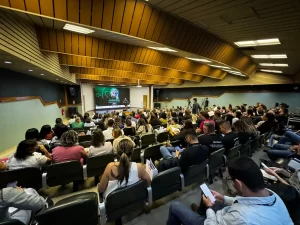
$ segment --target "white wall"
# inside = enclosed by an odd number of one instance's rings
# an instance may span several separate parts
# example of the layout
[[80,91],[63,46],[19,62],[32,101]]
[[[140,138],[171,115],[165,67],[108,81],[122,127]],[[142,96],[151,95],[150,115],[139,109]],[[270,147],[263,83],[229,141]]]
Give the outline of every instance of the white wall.
[[[265,104],[269,108],[274,107],[276,102],[280,103],[282,102],[286,103],[290,106],[289,109],[290,112],[295,112],[297,111],[296,107],[300,107],[300,103],[299,101],[300,97],[300,93],[286,93],[282,92],[280,93],[272,92],[267,93],[225,93],[219,97],[209,97],[209,106],[212,106],[214,104],[218,106],[227,106],[230,102],[233,106],[240,105],[244,103],[250,105],[254,105],[258,102]],[[180,106],[187,106],[187,100],[174,100],[170,102],[161,102],[161,107],[167,107],[169,108],[173,106],[175,107]],[[201,106],[202,99],[206,97],[200,96],[195,96],[198,100],[198,101]]]
[[143,87],[139,88],[135,87],[130,87],[130,95],[131,107],[142,108],[143,108],[143,95],[147,95],[148,97],[148,103],[149,101],[149,87]]
[[[85,112],[93,110],[95,109],[94,89],[94,85],[93,84],[85,83],[81,83],[81,90],[82,108],[82,115]],[[84,110],[85,108],[85,111]]]

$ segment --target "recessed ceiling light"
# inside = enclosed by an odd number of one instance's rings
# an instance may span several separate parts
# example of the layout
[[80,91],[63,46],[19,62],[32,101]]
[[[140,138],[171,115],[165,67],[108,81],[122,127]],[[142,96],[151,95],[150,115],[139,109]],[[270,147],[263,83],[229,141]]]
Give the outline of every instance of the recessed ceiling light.
[[259,59],[268,59],[283,58],[287,58],[287,55],[285,54],[272,54],[270,55],[251,55],[251,57]]
[[288,67],[288,64],[273,63],[260,63],[261,66],[269,66],[284,67]]
[[186,57],[186,59],[192,60],[195,61],[204,62],[211,63],[211,61],[205,59],[193,58]]
[[34,70],[30,69],[27,71],[31,72]]
[[230,67],[222,66],[209,64],[209,66],[216,67],[217,68],[230,69]]
[[65,27],[64,25],[63,29],[71,31],[80,33],[87,34],[95,32],[95,31],[90,29],[74,25],[70,24],[65,24]]
[[12,62],[10,61],[4,61],[5,64],[12,64]]
[[177,52],[178,51],[165,47],[148,47],[148,48],[161,51],[173,52]]
[[273,70],[259,69],[264,72],[278,73],[282,73],[282,71],[277,70]]
[[268,39],[254,40],[244,41],[234,42],[237,46],[242,47],[257,46],[270,45],[274,45],[281,44],[278,38],[271,38],[273,39]]
[[41,74],[39,75],[44,76],[44,74]]
[[125,85],[119,85],[122,86],[127,86]]

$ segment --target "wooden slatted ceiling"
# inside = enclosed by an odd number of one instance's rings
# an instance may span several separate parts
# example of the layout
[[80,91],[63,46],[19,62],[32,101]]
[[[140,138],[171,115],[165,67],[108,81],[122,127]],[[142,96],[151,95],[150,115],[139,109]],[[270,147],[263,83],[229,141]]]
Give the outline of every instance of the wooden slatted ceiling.
[[[114,83],[112,84],[118,85],[135,86],[138,84],[136,80],[130,81],[129,83],[128,79],[120,78],[119,79],[114,77],[104,77],[106,78],[102,78],[99,80],[90,80],[89,78],[85,79],[81,79],[81,82],[86,83],[104,84],[108,84],[107,85]],[[158,85],[157,82],[151,81],[140,81],[140,85]],[[158,84],[164,86],[169,84],[167,83],[160,83],[162,84]],[[79,76],[81,76],[80,74]]]
[[[53,17],[87,25],[114,31],[133,36],[153,41],[199,55],[234,67],[249,75],[253,74],[257,68],[253,66],[253,60],[246,55],[247,60],[241,60],[239,59],[246,56],[216,36],[209,33],[205,30],[190,24],[155,8],[141,1],[133,0],[83,0],[52,0],[53,9],[52,11],[48,0],[44,4],[39,4],[42,0],[24,0],[26,8],[22,2],[16,4],[17,0],[1,1],[1,5],[43,15],[50,16],[53,10]],[[202,5],[213,4],[211,0],[204,1],[186,1],[198,5],[191,10],[195,10]],[[241,2],[246,3],[251,0],[241,0]],[[171,1],[172,4],[184,1]],[[182,13],[189,15],[188,10]],[[178,9],[183,10],[185,6]],[[220,46],[223,52],[220,52]]]
[[[75,76],[69,74],[68,67],[59,65],[58,55],[54,53],[48,52],[41,52],[39,46],[38,40],[35,31],[34,26],[28,24],[23,21],[19,20],[11,14],[1,13],[0,16],[0,43],[1,49],[9,53],[48,71],[53,74],[57,75],[66,79],[72,82],[75,82]],[[52,43],[51,47],[57,43]]]
[[[128,45],[90,37],[84,35],[57,30],[53,32],[53,36],[49,36],[49,29],[45,28],[39,28],[38,31],[39,38],[41,41],[41,50],[56,52],[67,54],[86,56],[94,58],[124,61],[139,64],[149,65],[163,68],[172,69],[188,73],[191,73],[218,79],[226,74],[224,71],[207,66],[207,65],[198,63],[182,58],[146,48]],[[68,47],[58,49],[55,43],[64,43],[68,45]],[[49,39],[53,37],[53,41]],[[49,45],[49,41],[53,45]]]

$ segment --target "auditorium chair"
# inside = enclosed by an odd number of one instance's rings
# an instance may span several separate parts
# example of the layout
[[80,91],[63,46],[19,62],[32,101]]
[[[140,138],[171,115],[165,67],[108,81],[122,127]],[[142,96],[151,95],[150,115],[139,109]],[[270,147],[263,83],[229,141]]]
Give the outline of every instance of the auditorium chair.
[[25,224],[18,220],[14,219],[9,219],[11,220],[8,220],[0,222],[0,225],[25,225]]
[[251,152],[253,155],[254,152],[259,150],[260,144],[259,142],[260,136],[258,136],[254,138],[251,143]]
[[23,169],[9,170],[0,172],[0,188],[4,188],[8,185],[6,184],[17,181],[17,185],[26,188],[32,188],[36,190],[37,192],[42,186],[42,176],[41,172],[39,168],[21,168]]
[[91,141],[92,139],[91,135],[85,135],[81,136],[78,136],[78,141],[79,143],[87,141]]
[[81,142],[78,144],[84,148],[89,148],[91,145],[91,141],[84,141],[82,142]]
[[98,214],[98,198],[97,193],[93,192],[88,192],[86,193],[80,194],[69,197],[59,201],[53,206],[49,208],[42,211],[35,216],[35,219],[38,223],[38,225],[99,225]]
[[136,183],[125,187],[119,188],[114,191],[108,195],[104,202],[102,194],[99,194],[100,200],[100,225],[104,225],[108,222],[116,221],[116,224],[122,224],[121,218],[126,215],[133,212],[133,211],[141,209],[146,206],[151,207],[152,203],[152,192],[151,187],[147,187],[148,185],[146,180],[141,180]]
[[70,128],[70,130],[73,130],[77,132],[78,133],[84,132],[86,131],[82,128]]
[[102,175],[105,170],[106,167],[110,162],[114,162],[114,157],[116,157],[112,154],[108,154],[106,155],[96,156],[88,158],[87,159],[87,164],[83,166],[83,170],[84,178],[89,177],[95,177],[95,187],[99,182],[99,176]]
[[154,164],[155,160],[160,160],[162,157],[160,150],[160,146],[161,148],[162,144],[156,144],[158,145],[154,145],[146,148],[141,155],[141,158],[145,164],[146,160],[147,159],[151,159]]
[[131,156],[131,160],[132,162],[141,163],[141,148],[134,148],[132,153]]
[[146,134],[140,137],[140,146],[142,149],[149,146],[150,145],[152,145],[156,143],[156,141],[155,134]]
[[183,172],[184,178],[184,182],[183,186],[185,187],[197,182],[202,182],[209,177],[209,172],[208,159],[206,160],[200,164],[197,164],[189,167],[187,171],[184,174]]
[[213,174],[217,169],[219,172],[220,179],[221,178],[223,178],[223,176],[222,172],[221,167],[224,166],[224,158],[225,148],[222,148],[214,152],[212,152],[209,158],[209,181],[211,185],[213,182]]
[[157,143],[161,143],[165,142],[169,140],[169,132],[163,132],[159,133],[156,137]]
[[179,167],[175,167],[164,171],[160,173],[158,173],[158,175],[154,177],[151,183],[152,193],[152,200],[155,201],[166,196],[184,188],[182,185],[184,183],[184,179],[182,173],[181,175],[181,170]]
[[230,159],[236,158],[240,156],[240,152],[239,152],[242,146],[242,144],[240,144],[234,147],[229,150],[227,156],[225,156],[225,163],[226,165],[227,161],[232,160]]
[[246,144],[242,145],[242,146],[239,151],[241,157],[242,156],[247,156],[247,157],[251,156],[251,144],[252,140],[249,140]]
[[83,168],[80,162],[81,161],[68,161],[66,162],[56,163],[49,165],[47,171],[48,172],[43,174],[43,187],[47,185],[50,187],[61,185],[65,185],[70,183],[73,182],[73,191],[78,191],[78,182],[83,180]]

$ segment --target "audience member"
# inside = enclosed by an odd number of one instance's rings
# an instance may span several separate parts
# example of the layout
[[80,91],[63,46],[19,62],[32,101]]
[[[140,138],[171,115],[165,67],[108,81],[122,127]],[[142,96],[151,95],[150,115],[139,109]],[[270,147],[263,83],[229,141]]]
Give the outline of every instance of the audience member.
[[219,135],[215,134],[215,127],[214,123],[209,122],[205,122],[203,126],[203,130],[204,134],[198,137],[199,143],[208,147],[211,153],[219,149],[223,148],[223,145],[221,137]]
[[123,139],[118,143],[116,151],[119,158],[119,162],[112,162],[107,165],[105,170],[98,185],[98,192],[103,193],[104,199],[110,193],[120,187],[131,185],[137,182],[141,179],[146,180],[150,186],[151,180],[148,174],[142,165],[143,164],[132,162],[130,161],[130,157],[133,151],[134,146],[132,142],[127,139]]
[[279,124],[281,123],[286,124],[288,119],[288,115],[287,110],[285,107],[281,106],[279,112],[280,113],[276,116],[276,120]]
[[114,138],[113,145],[113,150],[114,154],[117,154],[117,147],[120,141],[125,140],[123,139],[127,139],[131,141],[134,147],[135,145],[135,144],[130,137],[123,135],[122,130],[119,128],[115,128],[112,133]]
[[257,116],[256,116],[252,118],[255,125],[256,124],[258,124],[261,120],[262,122],[262,118],[264,114],[264,111],[262,109],[258,109],[257,112]]
[[41,137],[37,129],[35,128],[30,128],[32,129],[28,129],[25,134],[25,140],[31,140],[33,139],[37,141],[38,143],[38,145],[43,145],[47,147],[48,145],[48,143],[45,138],[41,138]]
[[243,116],[242,116],[240,120],[244,121],[248,126],[249,130],[251,130],[251,139],[253,139],[259,135],[259,133],[254,124],[251,118],[250,118]]
[[131,113],[131,120],[136,123],[137,123],[137,120],[135,116],[135,112],[133,110]]
[[173,136],[178,133],[180,132],[180,125],[178,124],[178,120],[175,116],[173,119],[172,117],[171,124],[167,127],[166,131],[170,133],[171,136]]
[[237,134],[239,138],[239,143],[242,144],[246,144],[252,137],[252,131],[250,127],[246,122],[242,120],[237,120],[233,125],[233,129]]
[[[203,132],[203,129],[204,123],[209,122],[215,124],[215,121],[211,120],[209,116],[208,112],[205,112],[204,114],[204,118],[205,118],[201,123],[199,128],[200,128],[200,132]],[[199,132],[199,129],[198,130],[197,132]]]
[[113,119],[109,119],[107,123],[107,129],[104,131],[103,132],[105,139],[105,140],[112,139],[114,138],[112,134],[113,129],[114,121]]
[[247,111],[247,117],[252,118],[253,116],[253,109],[252,108],[248,108]]
[[240,110],[236,110],[236,112],[234,114],[234,118],[232,120],[232,125],[236,122],[241,118],[242,114]]
[[162,112],[159,119],[162,125],[167,124],[168,124],[167,114],[164,112]]
[[149,122],[152,127],[156,126],[160,126],[161,125],[161,121],[158,119],[154,113],[151,113],[150,121]]
[[230,149],[238,145],[239,145],[239,139],[238,135],[234,132],[233,133],[230,125],[228,121],[224,121],[220,123],[220,130],[223,135],[222,141],[225,149],[225,155],[227,156],[229,152]]
[[192,132],[196,134],[196,133],[193,127],[192,120],[190,119],[184,121],[184,125],[182,129],[181,129],[179,133],[175,134],[172,138],[172,140],[179,140],[183,142],[184,140],[185,142],[185,137],[187,133],[191,133]]
[[124,127],[123,122],[122,124],[122,119],[120,117],[116,117],[118,118],[115,118],[114,123],[114,128],[118,128],[123,129]]
[[217,111],[214,111],[214,115],[215,127],[216,133],[220,134],[219,133],[220,129],[219,124],[223,121],[221,117],[221,112],[219,110],[215,110]]
[[139,135],[149,134],[153,132],[153,129],[151,125],[146,123],[145,119],[141,118],[140,118],[137,125],[137,129],[136,134]]
[[111,142],[105,142],[105,138],[101,130],[99,129],[98,129],[94,131],[92,135],[92,142],[90,147],[89,148],[88,153],[88,157],[98,156],[102,155],[111,154],[113,153],[112,148],[113,148]]
[[30,188],[25,189],[18,187],[9,187],[0,189],[1,196],[0,203],[0,223],[9,220],[17,220],[21,222],[25,225],[28,225],[33,214],[38,211],[42,210],[47,204],[44,198],[37,193],[34,189]]
[[136,131],[134,127],[132,126],[132,122],[130,118],[127,118],[125,122],[125,127],[123,129],[124,135],[128,136],[132,136],[136,135]]
[[53,132],[51,126],[49,125],[46,125],[42,126],[42,127],[40,131],[40,139],[51,140],[52,140],[53,136]]
[[[40,168],[48,163],[52,161],[50,153],[49,153],[43,145],[38,145],[36,140],[35,139],[31,139],[29,140],[25,140],[20,142],[15,153],[9,157],[8,164],[7,163],[9,170],[21,169],[24,168],[33,167]],[[40,150],[44,155],[35,151]]]
[[192,120],[192,118],[191,111],[188,109],[185,110],[185,115],[183,116],[183,120]]
[[90,114],[86,112],[85,114],[84,112],[83,122],[85,123],[87,119],[87,118],[91,117],[88,115]]
[[76,117],[75,119],[75,115],[71,114],[70,117],[69,122],[68,120],[68,125],[70,128],[73,122],[74,124]]
[[76,160],[80,161],[83,165],[83,160],[87,158],[87,154],[82,146],[78,145],[78,135],[76,131],[70,130],[69,130],[62,135],[61,140],[61,145],[63,146],[58,146],[53,149],[52,154],[53,161],[57,163],[60,162],[75,160]]
[[209,156],[209,150],[206,146],[199,144],[197,136],[195,132],[188,132],[190,133],[186,133],[185,139],[189,146],[184,149],[182,149],[182,153],[178,153],[180,152],[174,148],[171,144],[167,144],[167,146],[162,146],[160,147],[160,151],[162,155],[164,160],[160,162],[158,170],[161,171],[169,169],[173,167],[175,167],[179,166],[181,169],[182,173],[186,172],[189,167],[196,164],[199,164],[205,161]]
[[86,118],[84,125],[85,128],[93,127],[97,126],[95,124],[89,116],[88,118]]
[[283,202],[279,196],[270,190],[265,188],[264,180],[261,172],[259,168],[253,160],[245,157],[236,158],[229,162],[227,169],[228,176],[227,180],[231,181],[238,193],[236,198],[225,196],[217,192],[213,191],[212,192],[217,202],[213,203],[208,198],[203,195],[199,208],[194,203],[191,210],[179,202],[171,203],[167,225],[178,225],[182,224],[186,225],[235,224],[243,224],[248,225],[252,224],[271,225],[292,225],[293,223]]
[[81,120],[80,117],[76,117],[75,122],[71,124],[71,127],[76,129],[81,128],[83,128],[84,124]]
[[57,146],[61,145],[60,139],[63,134],[69,130],[67,126],[63,124],[60,124],[56,125],[55,133],[54,133],[55,135],[51,141],[50,144],[50,149],[51,149]]
[[273,113],[269,112],[264,115],[263,120],[264,120],[266,121],[257,128],[257,130],[261,133],[259,134],[263,134],[269,132],[273,129],[275,128],[275,115]]

